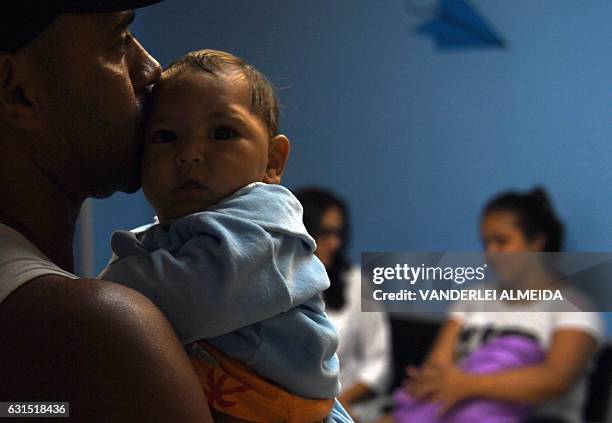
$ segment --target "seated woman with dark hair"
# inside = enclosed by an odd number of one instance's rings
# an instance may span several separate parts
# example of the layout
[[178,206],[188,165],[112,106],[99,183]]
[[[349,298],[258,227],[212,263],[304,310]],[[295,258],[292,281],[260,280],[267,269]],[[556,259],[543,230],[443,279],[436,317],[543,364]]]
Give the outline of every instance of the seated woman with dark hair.
[[[481,307],[471,303],[454,305],[423,367],[408,369],[407,389],[396,393],[395,421],[399,423],[469,422],[522,422],[527,421],[582,422],[581,412],[585,401],[588,373],[592,359],[603,336],[603,325],[600,315],[591,312],[541,311],[542,304],[536,301],[510,302],[503,300],[489,302],[489,311],[483,312]],[[542,188],[525,194],[510,192],[497,196],[485,206],[480,222],[482,240],[486,253],[558,252],[562,249],[563,229]],[[543,261],[535,259],[526,266],[506,266],[498,278],[539,289],[553,286],[557,277]]]
[[315,238],[317,245],[315,253],[324,265],[329,275],[330,287],[323,293],[328,317],[337,329],[339,334],[339,346],[337,352],[340,362],[340,379],[342,386],[341,394],[338,398],[342,404],[353,417],[363,422],[369,421],[376,412],[376,407],[368,407],[363,401],[385,391],[391,373],[390,332],[386,314],[378,312],[361,312],[360,272],[358,266],[352,266],[345,256],[350,231],[348,211],[345,203],[329,191],[317,188],[308,188],[297,191],[295,195],[300,201],[304,209],[304,223],[309,233]]

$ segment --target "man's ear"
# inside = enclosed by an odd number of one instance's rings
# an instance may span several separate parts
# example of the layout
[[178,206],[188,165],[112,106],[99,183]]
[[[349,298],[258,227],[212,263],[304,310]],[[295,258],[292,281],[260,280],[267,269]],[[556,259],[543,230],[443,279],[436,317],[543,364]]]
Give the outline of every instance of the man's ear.
[[34,88],[34,84],[27,78],[31,75],[26,65],[18,60],[15,56],[9,53],[0,52],[0,119],[9,125],[22,130],[32,130],[37,128],[40,124],[39,108],[37,102],[33,99]]
[[277,135],[271,139],[269,143],[268,162],[263,182],[270,184],[279,184],[285,168],[290,149],[290,143],[287,137],[283,135]]

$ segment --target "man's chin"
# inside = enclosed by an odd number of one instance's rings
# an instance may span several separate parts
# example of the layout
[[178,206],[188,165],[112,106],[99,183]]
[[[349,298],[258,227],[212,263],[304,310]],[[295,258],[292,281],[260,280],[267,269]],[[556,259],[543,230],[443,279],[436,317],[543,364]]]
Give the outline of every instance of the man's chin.
[[129,168],[125,168],[126,172],[122,179],[119,182],[116,191],[122,192],[127,194],[131,194],[137,192],[141,187],[141,159],[140,149],[133,159],[128,162],[133,164]]
[[108,180],[106,184],[97,184],[96,189],[91,189],[90,197],[98,199],[103,199],[109,197],[117,192],[122,192],[128,194],[136,193],[141,187],[141,179],[139,174],[126,177],[119,181],[113,181],[115,182],[110,184]]
[[140,173],[137,174],[139,175],[133,177],[128,180],[123,188],[118,189],[118,191],[128,194],[131,194],[137,192],[141,187],[141,180]]

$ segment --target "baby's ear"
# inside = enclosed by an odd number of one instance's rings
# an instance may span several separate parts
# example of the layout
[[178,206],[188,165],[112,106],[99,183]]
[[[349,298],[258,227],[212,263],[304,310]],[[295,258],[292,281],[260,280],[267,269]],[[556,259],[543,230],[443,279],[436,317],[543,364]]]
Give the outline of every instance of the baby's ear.
[[285,168],[290,149],[290,143],[287,137],[283,135],[277,135],[271,139],[269,143],[268,162],[265,175],[264,176],[263,182],[270,184],[279,184]]

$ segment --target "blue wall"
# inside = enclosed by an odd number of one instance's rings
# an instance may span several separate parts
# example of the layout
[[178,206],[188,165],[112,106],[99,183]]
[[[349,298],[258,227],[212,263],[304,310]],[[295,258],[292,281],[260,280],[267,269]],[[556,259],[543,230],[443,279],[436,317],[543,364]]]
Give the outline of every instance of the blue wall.
[[[436,50],[432,40],[414,32],[425,20],[406,13],[403,0],[308,0],[209,1],[170,0],[139,12],[133,31],[163,65],[189,50],[206,47],[228,50],[252,62],[278,87],[283,108],[280,127],[291,138],[293,150],[284,182],[291,188],[313,183],[327,186],[343,194],[351,206],[355,228],[351,254],[356,259],[361,251],[478,250],[477,217],[483,203],[493,194],[507,188],[525,189],[540,183],[548,189],[567,227],[569,251],[612,251],[612,71],[612,3],[605,0],[544,0],[538,1],[474,0],[470,1],[507,40],[509,49]],[[141,196],[118,195],[94,204],[98,269],[109,257],[108,237],[113,228],[138,226],[153,215]]]

